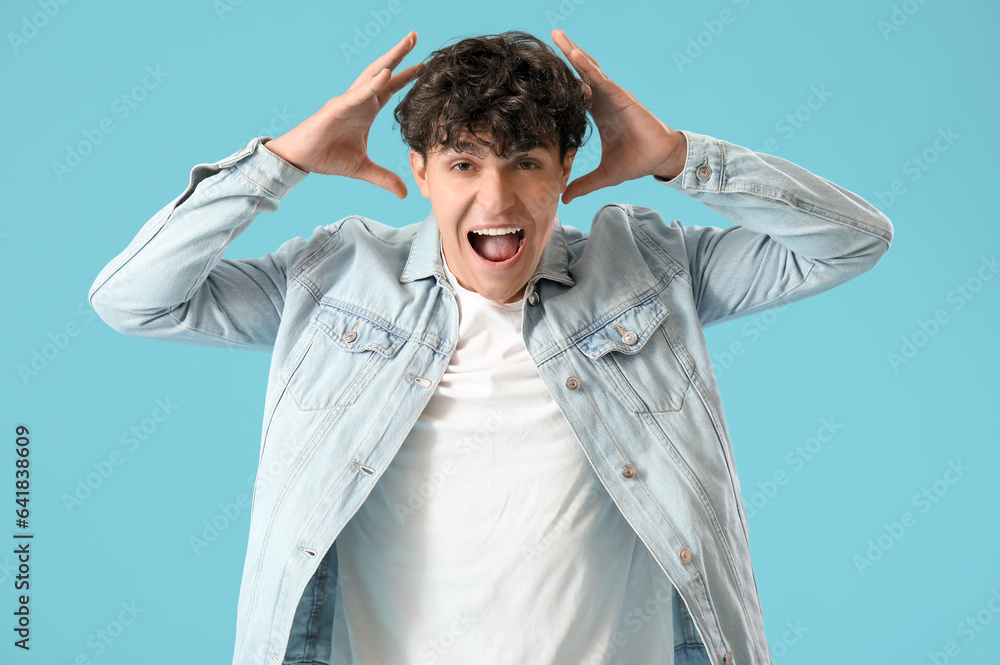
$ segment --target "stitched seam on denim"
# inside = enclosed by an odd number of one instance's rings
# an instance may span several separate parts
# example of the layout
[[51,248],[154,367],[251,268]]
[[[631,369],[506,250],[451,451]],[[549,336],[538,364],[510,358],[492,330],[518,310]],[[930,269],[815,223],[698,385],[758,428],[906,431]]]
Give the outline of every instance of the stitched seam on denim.
[[259,346],[260,342],[235,341],[227,337],[210,332],[201,330],[186,323],[175,316],[174,309],[166,313],[176,324],[194,333],[223,341],[228,345],[245,346]]
[[663,277],[657,282],[658,290],[662,290],[679,274],[687,272],[683,264],[675,259],[651,238],[641,224],[635,221],[634,217],[630,215],[631,225],[634,230],[633,236],[641,242],[654,254],[660,254],[666,257],[665,263],[669,266],[664,272]]
[[[185,296],[184,301],[187,302],[191,300],[196,292],[204,285],[207,278],[211,271],[210,266],[214,261],[217,265],[221,260],[222,256],[228,246],[234,239],[236,235],[236,227],[230,229],[227,239],[223,242],[222,247],[216,250],[214,254],[206,259],[205,263],[199,271],[195,282]],[[258,214],[260,200],[258,197],[254,202],[252,209],[245,214],[248,218]],[[242,224],[245,228],[247,224]]]
[[[713,424],[713,428],[719,440],[720,448],[729,440],[724,434],[721,417],[717,418],[716,413],[709,401],[705,399],[701,389],[696,386],[698,394]],[[730,483],[733,494],[736,499],[736,506],[738,512],[740,498],[734,481],[737,476],[735,468],[729,468],[729,460],[724,449],[722,450],[730,475]],[[744,595],[742,585],[740,585],[737,591],[747,616],[751,616]],[[746,550],[749,554],[749,543],[748,526],[741,521],[741,525],[747,545]],[[755,640],[757,649],[760,650],[759,640]],[[751,564],[751,576],[755,575]],[[756,581],[754,577],[752,580],[756,589]]]
[[[320,512],[320,507],[325,499],[334,491],[341,489],[341,478],[347,475],[348,467],[345,466],[339,477],[331,480],[325,494],[314,504],[313,509],[303,522],[302,533],[314,531],[311,526]],[[370,438],[372,429],[378,419],[373,417],[368,419],[371,424],[369,429],[355,439],[359,442],[357,447],[349,452],[349,458],[355,459],[360,449],[360,443]],[[394,401],[399,391],[403,389],[404,383],[398,381],[393,392],[388,396],[384,402],[383,410],[398,402]],[[345,520],[344,524],[350,521],[360,508],[360,503],[354,513]],[[426,396],[425,403],[430,400],[431,392],[425,391]],[[341,580],[338,572],[338,585]],[[269,523],[268,530],[269,535],[271,525]],[[322,432],[325,437],[326,431]],[[272,631],[273,629],[273,618],[272,620]],[[419,409],[422,413],[423,408]],[[355,464],[352,460],[351,464]]]
[[580,341],[606,326],[612,321],[616,319],[629,309],[644,304],[659,293],[652,287],[636,295],[631,298],[620,303],[610,310],[605,316],[582,329],[565,337],[540,350],[537,357],[540,359],[538,364],[545,362],[568,349],[577,346]]
[[[807,259],[810,263],[809,267],[800,282],[790,287],[785,291],[776,296],[770,300],[758,304],[751,308],[739,311],[735,316],[737,318],[750,316],[759,311],[770,308],[771,304],[785,298],[808,281],[808,278],[816,264],[813,260]],[[726,318],[733,318],[733,314]]]
[[829,221],[876,238],[883,240],[888,244],[889,240],[883,234],[883,230],[873,226],[871,227],[859,222],[856,218],[839,215],[827,209],[819,207],[807,201],[801,199],[783,190],[761,186],[734,186],[730,188],[723,188],[718,194],[745,194],[769,201],[782,203],[794,210],[799,210],[825,221]]
[[[671,458],[676,460],[676,466],[681,471],[681,475],[688,481],[690,487],[699,498],[705,511],[710,517],[711,525],[718,541],[723,543],[727,553],[723,557],[734,579],[738,581],[740,577],[736,569],[732,552],[717,516],[700,481],[689,466],[680,456],[671,438],[667,436],[664,430],[652,416],[647,414],[640,414],[639,418],[646,422],[647,427],[653,427],[661,433],[664,440],[670,444],[666,449]],[[672,524],[667,515],[656,502],[646,483],[640,482],[640,486],[649,499],[649,503],[661,516],[665,523]],[[702,576],[699,569],[695,566],[693,575],[700,579],[702,584],[707,591],[709,587]],[[718,617],[713,613],[716,629],[721,639],[724,634],[718,621]],[[747,616],[749,616],[742,594],[738,594]],[[709,603],[711,607],[711,600],[709,596]]]
[[[360,308],[349,306],[345,303],[331,299],[319,298],[314,290],[300,280],[296,279],[299,284],[309,292],[317,306],[324,306],[333,307],[356,314],[368,319],[373,323],[404,339],[404,343],[409,342],[414,342],[426,347],[435,353],[441,355],[446,354],[443,345],[443,340],[436,335],[419,331],[407,332],[394,326],[383,319]],[[434,321],[433,316],[430,320]]]
[[[255,608],[265,553],[270,542],[281,503],[289,488],[294,482],[283,484],[273,502],[274,508],[271,512],[260,544],[257,565],[254,571],[246,615],[244,623],[243,634],[246,634]],[[324,437],[337,417],[331,417],[332,411],[325,418],[311,439],[305,443],[296,461],[289,473],[290,480],[294,481],[296,472],[302,466],[305,458],[310,456],[318,441]],[[272,608],[273,612],[271,616],[271,630],[276,619],[276,608]],[[303,454],[308,450],[310,451],[310,455]],[[341,475],[347,472],[345,468]],[[287,565],[283,569],[287,571]],[[280,593],[281,585],[278,590]]]
[[[601,411],[595,403],[593,397],[589,391],[583,391],[583,396],[592,407],[591,409],[597,420],[601,425],[609,434],[609,440],[616,451],[623,460],[628,458],[618,444],[618,438],[612,433],[616,431],[612,423],[608,423],[601,416]],[[691,578],[698,582],[705,591],[706,597],[708,594],[708,586],[705,582],[696,565],[689,574]],[[717,618],[712,612],[716,631],[722,640],[722,631]],[[663,512],[658,510],[663,519],[661,523],[673,526],[674,522],[667,517]],[[641,481],[640,485],[649,497],[649,491]],[[640,534],[639,539],[648,549],[648,545]],[[632,521],[626,517],[626,521],[632,526]],[[567,359],[567,364],[571,364],[571,360]],[[711,601],[707,597],[707,599],[711,608]],[[685,464],[682,468],[686,468]],[[618,501],[615,501],[616,506]]]
[[143,244],[138,247],[107,277],[93,292],[87,299],[93,309],[93,297],[123,268],[144,248],[159,234],[174,211],[176,207],[163,216],[158,225],[152,229],[150,235]]
[[305,283],[297,278],[302,274],[314,266],[318,262],[322,255],[336,238],[339,231],[339,223],[333,231],[328,227],[322,227],[328,234],[321,244],[297,263],[290,267],[288,274],[289,279],[299,282],[301,286],[311,293],[315,291],[315,285]]
[[[284,483],[274,501],[274,508],[271,512],[265,531],[261,548],[261,554],[265,551],[270,541],[282,501],[295,483],[298,474],[315,451],[317,443],[324,437],[337,418],[327,415],[318,431],[303,448],[289,472],[288,482]],[[293,550],[286,558],[286,564],[280,568],[285,571],[276,591],[275,598],[279,598],[284,588],[290,559],[295,555]],[[255,573],[254,588],[251,597],[255,601],[261,565],[259,564]],[[270,623],[270,632],[273,632],[274,624],[277,620],[277,606],[271,608]],[[339,477],[331,483],[331,488],[339,486]],[[304,533],[296,534],[295,542],[299,541]],[[247,617],[248,622],[252,612],[248,610]],[[340,476],[346,475],[346,466]],[[262,562],[263,556],[258,560]]]
[[[238,162],[236,162],[230,167],[247,180],[255,185],[264,192],[271,198],[280,200],[285,195],[279,195],[268,188],[249,175],[249,173],[241,169]],[[283,188],[288,186],[282,184]],[[292,190],[289,186],[288,191]]]
[[[365,320],[366,324],[379,329],[401,341],[395,345],[395,350],[376,344],[369,347],[386,356],[393,355],[412,335],[408,332],[404,331],[361,307],[350,305],[341,301],[331,300],[326,303],[319,303],[319,307],[326,307],[359,317]],[[309,323],[320,329],[329,338],[335,331],[321,319],[324,317],[317,317],[321,320]]]

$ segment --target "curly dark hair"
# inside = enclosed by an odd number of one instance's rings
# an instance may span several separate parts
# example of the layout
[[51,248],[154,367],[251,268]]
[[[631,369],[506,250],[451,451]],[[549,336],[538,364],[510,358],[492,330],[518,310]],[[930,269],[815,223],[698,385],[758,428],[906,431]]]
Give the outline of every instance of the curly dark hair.
[[[548,45],[532,35],[519,31],[508,31],[500,34],[472,37],[434,51],[426,60],[427,64],[393,113],[404,142],[426,159],[428,151],[439,145],[458,151],[479,152],[475,145],[488,146],[498,158],[528,151],[540,145],[558,147],[560,163],[570,148],[576,149],[583,145],[589,124],[587,114],[590,105],[584,93],[583,83]],[[476,143],[463,139],[467,132]],[[488,134],[490,140],[484,140],[479,134]]]

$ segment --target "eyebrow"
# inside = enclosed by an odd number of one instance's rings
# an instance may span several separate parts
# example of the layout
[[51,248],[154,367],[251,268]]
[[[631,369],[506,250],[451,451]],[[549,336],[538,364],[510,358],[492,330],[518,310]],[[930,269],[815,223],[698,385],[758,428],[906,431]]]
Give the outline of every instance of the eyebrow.
[[[449,147],[440,149],[439,154],[443,157],[447,157],[455,155],[472,155],[478,158],[484,158],[485,154],[491,152],[487,150],[479,152],[474,152],[467,150],[460,150]],[[507,159],[511,161],[513,160],[530,156],[533,151],[541,148],[541,146],[530,151],[523,151],[512,154]]]

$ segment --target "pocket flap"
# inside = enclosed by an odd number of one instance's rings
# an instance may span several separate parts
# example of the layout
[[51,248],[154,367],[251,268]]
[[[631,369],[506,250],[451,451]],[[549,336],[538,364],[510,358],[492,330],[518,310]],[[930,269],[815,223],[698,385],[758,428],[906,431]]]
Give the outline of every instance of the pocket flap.
[[639,352],[670,312],[657,298],[651,298],[646,301],[627,310],[605,325],[577,342],[577,347],[589,358],[596,359],[612,351],[630,355]]
[[341,348],[350,352],[374,351],[386,357],[392,357],[406,341],[404,337],[395,334],[385,327],[365,317],[334,307],[322,305],[310,324],[315,326]]

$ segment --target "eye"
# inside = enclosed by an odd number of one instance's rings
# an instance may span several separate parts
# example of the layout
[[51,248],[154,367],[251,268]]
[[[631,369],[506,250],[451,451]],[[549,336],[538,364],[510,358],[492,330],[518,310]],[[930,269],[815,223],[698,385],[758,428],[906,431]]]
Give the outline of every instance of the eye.
[[518,164],[522,169],[527,170],[535,168],[538,168],[538,165],[533,162],[527,161],[523,161]]
[[468,171],[472,167],[471,163],[467,162],[460,162],[453,165],[451,169],[456,170],[463,172]]

